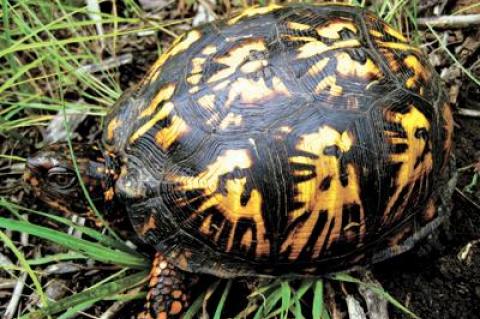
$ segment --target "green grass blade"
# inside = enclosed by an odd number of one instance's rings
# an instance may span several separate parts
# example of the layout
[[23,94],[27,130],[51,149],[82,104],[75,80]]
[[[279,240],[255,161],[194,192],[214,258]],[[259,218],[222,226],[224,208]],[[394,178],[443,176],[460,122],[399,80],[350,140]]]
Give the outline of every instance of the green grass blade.
[[105,263],[121,265],[137,269],[145,269],[149,262],[144,258],[140,258],[118,250],[113,250],[96,243],[76,238],[55,230],[22,221],[17,221],[0,217],[0,227],[15,231],[24,232],[56,243],[57,244],[85,255],[91,258]]
[[449,57],[465,74],[468,77],[478,86],[480,86],[480,79],[479,79],[460,63],[453,53],[448,49],[444,42],[431,26],[431,25],[427,24],[428,28],[435,37],[439,44],[442,50],[446,52]]
[[264,315],[265,313],[265,304],[262,304],[257,310],[253,319],[261,319],[265,317]]
[[[288,307],[290,309],[295,305],[298,300],[299,304],[305,293],[310,289],[313,284],[313,280],[305,280],[301,285],[296,291],[292,291],[293,298],[290,299]],[[275,318],[282,314],[282,312],[283,308],[281,307],[271,312],[266,316],[265,315],[265,319]]]
[[[0,238],[4,243],[14,254],[22,267],[27,273],[31,279],[35,287],[35,289],[40,299],[43,304],[47,304],[48,300],[45,294],[38,278],[35,273],[31,268],[22,252],[17,249],[15,245],[6,234],[0,231]],[[0,269],[2,269],[1,265]],[[1,227],[1,220],[0,225]]]
[[265,312],[268,314],[273,310],[277,304],[281,300],[282,296],[282,291],[281,286],[279,287],[277,287],[270,295],[266,296],[265,305]]
[[315,282],[314,287],[313,303],[312,308],[312,314],[313,318],[322,318],[322,315],[324,311],[323,307],[324,303],[323,288],[323,280],[320,279]]
[[382,288],[374,284],[370,283],[366,283],[345,273],[338,273],[333,276],[334,281],[335,280],[358,284],[366,287],[379,296],[389,302],[398,309],[404,313],[415,319],[420,319],[419,317],[403,305],[391,295]]
[[199,311],[205,298],[206,294],[206,289],[200,296],[199,295],[185,313],[183,319],[193,319],[194,317]]
[[27,260],[27,263],[31,266],[42,265],[51,263],[55,263],[66,260],[83,259],[87,259],[88,257],[79,253],[73,252],[69,252],[67,253],[62,253],[50,255],[44,257],[32,259]]
[[46,57],[40,57],[32,62],[23,66],[19,68],[17,72],[6,81],[0,86],[0,94],[1,94],[8,88],[10,88],[14,86],[15,81],[26,73],[30,70],[39,66],[45,58]]
[[299,299],[294,299],[294,315],[295,319],[305,319],[305,318],[302,313],[302,308],[301,303]]
[[67,218],[33,210],[24,207],[7,201],[3,198],[0,198],[0,207],[3,207],[10,211],[13,209],[25,211],[34,214],[45,217],[73,228],[78,231],[96,240],[101,244],[108,247],[120,250],[136,256],[142,259],[143,255],[134,250],[130,247],[125,244],[122,240],[117,240],[110,237],[94,229],[88,227],[77,225]]
[[41,309],[20,317],[20,319],[41,319],[49,315],[54,315],[78,305],[91,302],[98,299],[99,300],[133,287],[141,283],[148,275],[148,271],[142,271],[116,281],[104,284],[96,288],[83,291],[62,299]]
[[221,315],[224,307],[225,302],[230,291],[232,283],[232,280],[228,280],[226,284],[223,292],[215,311],[214,315],[214,319],[221,319]]
[[91,307],[97,302],[101,300],[102,299],[96,298],[98,299],[89,300],[85,302],[81,303],[69,308],[68,310],[61,315],[56,318],[57,319],[66,319],[75,318],[81,312]]
[[283,319],[287,319],[289,311],[292,291],[290,287],[288,281],[284,280],[286,281],[282,281],[281,286],[281,314],[282,312],[281,318]]

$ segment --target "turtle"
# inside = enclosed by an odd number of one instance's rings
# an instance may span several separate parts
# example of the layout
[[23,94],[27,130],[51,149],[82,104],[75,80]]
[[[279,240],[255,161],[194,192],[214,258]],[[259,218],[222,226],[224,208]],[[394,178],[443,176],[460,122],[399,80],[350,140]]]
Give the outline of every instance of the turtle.
[[[138,84],[127,90],[109,111],[99,141],[95,143],[75,145],[82,180],[99,201],[113,202],[126,213],[139,237],[156,249],[146,307],[140,318],[179,318],[184,314],[189,298],[185,283],[192,274],[208,274],[223,278],[245,277],[318,276],[359,266],[368,266],[406,251],[435,230],[451,213],[450,199],[455,181],[452,109],[441,80],[424,53],[400,32],[366,9],[341,4],[273,4],[248,8],[236,15],[191,29],[177,39],[158,59]],[[57,209],[69,211],[81,205],[83,198],[68,150],[64,143],[45,147],[27,160],[25,180],[40,198]]]

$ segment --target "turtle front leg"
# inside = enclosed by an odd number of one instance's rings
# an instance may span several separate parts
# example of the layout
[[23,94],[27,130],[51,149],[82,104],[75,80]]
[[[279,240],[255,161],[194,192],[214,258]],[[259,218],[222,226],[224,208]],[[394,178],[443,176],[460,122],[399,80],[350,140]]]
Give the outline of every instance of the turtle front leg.
[[184,281],[185,277],[185,273],[178,269],[171,263],[160,253],[156,253],[153,263],[150,275],[149,288],[145,305],[143,312],[138,315],[137,319],[173,319],[182,318],[188,304],[188,296],[186,292],[186,286]]

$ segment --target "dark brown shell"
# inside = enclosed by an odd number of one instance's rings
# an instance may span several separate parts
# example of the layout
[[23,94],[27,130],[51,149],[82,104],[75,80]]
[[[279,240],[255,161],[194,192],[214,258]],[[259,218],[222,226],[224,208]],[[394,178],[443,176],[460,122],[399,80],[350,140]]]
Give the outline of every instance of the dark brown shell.
[[424,54],[397,31],[368,12],[356,7],[333,5],[302,5],[250,8],[235,17],[205,25],[182,36],[160,57],[142,83],[121,99],[108,117],[104,137],[107,148],[123,160],[123,169],[116,186],[116,193],[124,201],[134,225],[139,234],[183,269],[225,276],[252,274],[318,273],[376,261],[408,249],[442,220],[449,209],[438,200],[443,193],[448,199],[449,161],[452,148],[453,119],[441,82]]

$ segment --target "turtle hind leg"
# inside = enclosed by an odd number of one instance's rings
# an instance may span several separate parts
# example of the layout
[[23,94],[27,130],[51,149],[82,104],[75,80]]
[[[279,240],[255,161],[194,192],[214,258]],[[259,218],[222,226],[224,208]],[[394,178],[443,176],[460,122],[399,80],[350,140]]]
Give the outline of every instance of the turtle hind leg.
[[185,273],[178,269],[172,264],[161,254],[157,253],[154,259],[150,275],[149,288],[147,295],[147,299],[144,307],[144,311],[137,316],[137,319],[176,319],[182,317],[188,305],[188,296],[186,292],[185,277]]

